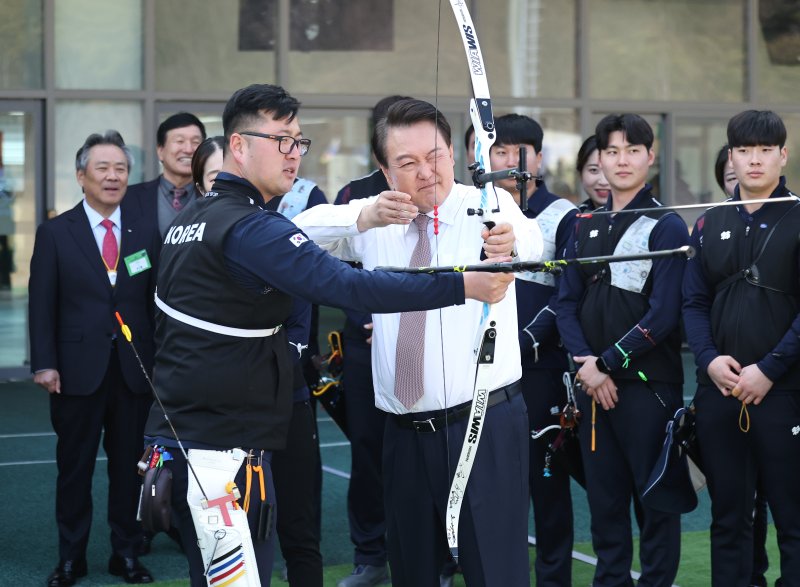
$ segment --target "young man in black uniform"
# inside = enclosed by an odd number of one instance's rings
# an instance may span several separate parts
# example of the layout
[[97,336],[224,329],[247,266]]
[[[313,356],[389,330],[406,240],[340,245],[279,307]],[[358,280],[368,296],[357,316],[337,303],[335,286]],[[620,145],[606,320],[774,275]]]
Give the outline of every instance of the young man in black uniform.
[[[559,422],[559,415],[566,402],[566,393],[562,378],[568,367],[566,352],[561,344],[556,325],[555,305],[557,293],[555,276],[547,273],[526,272],[517,274],[516,286],[519,336],[523,371],[522,388],[531,429],[538,430]],[[556,452],[546,471],[547,439],[530,440],[529,485],[533,504],[537,553],[535,567],[537,585],[572,587],[571,554],[573,543],[573,516],[569,474],[562,451]],[[511,193],[519,203],[524,196],[527,204],[525,215],[537,219],[544,241],[543,259],[553,259],[563,257],[567,242],[573,232],[577,210],[570,202],[549,192],[541,178],[527,183],[525,194],[521,196],[515,179],[507,179],[496,183]],[[543,130],[533,118],[516,114],[509,114],[496,119],[496,140],[490,151],[491,169],[498,170],[516,167],[519,161],[519,146],[526,146],[527,168],[535,177],[539,175],[542,159]]]
[[[662,446],[666,422],[682,404],[682,371],[679,350],[680,287],[685,261],[676,257],[657,260],[567,267],[562,276],[557,309],[557,323],[565,345],[580,366],[577,376],[583,387],[576,396],[583,417],[579,433],[591,516],[592,539],[598,562],[594,580],[596,585],[634,585],[630,576],[632,549],[630,510],[632,498],[643,493]],[[688,243],[687,227],[678,215],[659,210],[660,204],[652,198],[650,185],[646,183],[648,171],[654,160],[652,128],[636,114],[609,115],[598,123],[596,131],[601,165],[612,190],[606,207],[612,211],[647,208],[653,211],[599,216],[579,220],[566,256],[579,257],[653,251],[680,247]],[[680,550],[680,514],[656,510],[664,505],[644,498],[642,502],[640,555],[642,572],[640,584],[669,586],[677,574]]]
[[[266,200],[290,191],[310,142],[303,138],[296,114],[300,104],[279,86],[253,85],[233,93],[222,117],[226,140],[223,167],[208,195],[180,213],[164,239],[157,291],[155,387],[176,431],[186,447],[218,451],[239,448],[258,452],[266,472],[266,506],[275,500],[269,464],[270,451],[284,448],[292,403],[292,365],[287,338],[280,326],[290,313],[292,295],[314,302],[378,312],[417,310],[463,303],[467,296],[495,302],[503,297],[510,280],[476,274],[436,276],[372,273],[355,270],[318,249],[297,227],[280,214],[262,210]],[[185,546],[193,586],[206,586],[205,566],[187,501],[188,469],[176,440],[160,409],[154,409],[147,420],[146,433],[151,442],[170,447],[173,458],[165,463],[174,473],[172,505]],[[273,556],[273,533],[268,527],[263,540],[254,540],[255,557],[262,585],[270,585]],[[258,525],[258,508],[251,508],[248,517],[251,529]],[[244,466],[235,475],[239,489],[246,488]]]
[[739,183],[732,198],[742,205],[712,208],[697,220],[691,239],[697,255],[688,264],[683,286],[686,335],[697,362],[698,390],[695,398],[697,433],[712,503],[711,548],[712,586],[748,586],[753,562],[752,516],[757,479],[762,483],[777,530],[781,559],[782,586],[800,585],[800,474],[796,463],[800,448],[800,405],[797,398],[800,376],[798,335],[800,331],[800,245],[798,238],[800,204],[795,201],[753,205],[750,200],[791,196],[781,172],[787,161],[786,130],[782,121],[774,112],[749,110],[732,117],[728,125],[729,157]]

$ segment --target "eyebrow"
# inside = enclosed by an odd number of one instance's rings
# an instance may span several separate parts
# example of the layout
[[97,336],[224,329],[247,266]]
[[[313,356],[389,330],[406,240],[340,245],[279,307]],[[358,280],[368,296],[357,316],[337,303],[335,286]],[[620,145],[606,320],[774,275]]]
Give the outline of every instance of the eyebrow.
[[127,166],[127,161],[120,160],[116,161],[104,160],[99,160],[101,161],[95,161],[90,163],[93,165],[104,165],[102,164],[109,165],[123,165]]
[[[394,161],[399,161],[407,158],[414,159],[414,155],[407,153],[401,153],[394,158]],[[443,150],[442,147],[435,147],[429,151],[426,155],[426,157],[436,153]]]

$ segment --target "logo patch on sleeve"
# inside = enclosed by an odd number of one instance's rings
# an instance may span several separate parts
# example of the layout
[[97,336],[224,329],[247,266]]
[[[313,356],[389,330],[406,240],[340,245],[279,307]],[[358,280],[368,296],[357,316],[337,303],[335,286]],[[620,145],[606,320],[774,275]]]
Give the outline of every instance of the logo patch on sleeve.
[[289,240],[294,246],[298,247],[302,244],[308,241],[308,239],[304,234],[298,233],[291,236]]

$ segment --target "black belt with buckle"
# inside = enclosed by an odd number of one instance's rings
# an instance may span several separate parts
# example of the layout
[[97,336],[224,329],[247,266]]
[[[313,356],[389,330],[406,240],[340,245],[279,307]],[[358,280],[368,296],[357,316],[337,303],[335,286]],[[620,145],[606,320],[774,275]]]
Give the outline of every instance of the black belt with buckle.
[[[447,409],[426,412],[399,414],[393,416],[396,423],[400,428],[413,429],[420,433],[432,433],[442,429],[447,425],[465,418],[469,415],[472,401],[469,401]],[[509,401],[521,390],[521,385],[518,381],[512,384],[496,389],[490,393],[487,401],[486,410],[504,401]]]

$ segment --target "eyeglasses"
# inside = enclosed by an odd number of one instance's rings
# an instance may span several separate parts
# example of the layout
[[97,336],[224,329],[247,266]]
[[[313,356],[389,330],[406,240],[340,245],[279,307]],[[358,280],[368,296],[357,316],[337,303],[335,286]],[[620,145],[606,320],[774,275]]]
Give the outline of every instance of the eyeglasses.
[[252,131],[242,131],[237,134],[276,140],[278,143],[278,148],[279,152],[286,155],[291,154],[295,147],[299,147],[299,152],[300,156],[306,155],[310,148],[311,140],[304,138],[299,140],[287,135],[276,135],[268,134]]

